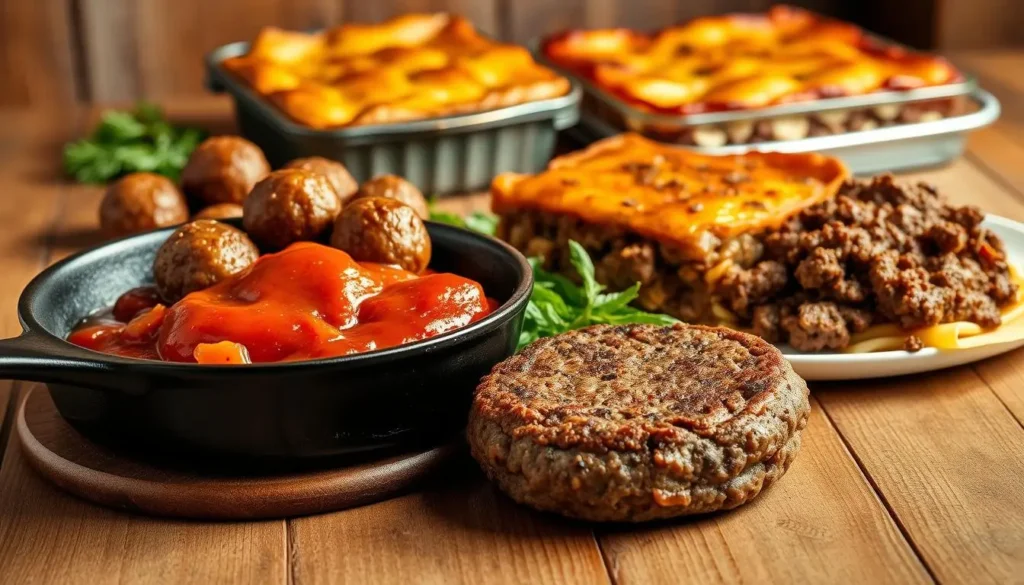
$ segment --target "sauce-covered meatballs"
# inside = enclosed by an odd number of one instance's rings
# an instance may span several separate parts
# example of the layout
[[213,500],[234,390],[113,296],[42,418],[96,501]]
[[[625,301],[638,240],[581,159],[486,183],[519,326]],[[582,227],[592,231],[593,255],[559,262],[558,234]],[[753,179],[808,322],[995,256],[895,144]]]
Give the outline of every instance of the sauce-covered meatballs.
[[282,168],[291,169],[301,169],[314,172],[323,175],[338,194],[340,200],[343,204],[357,192],[359,185],[342,163],[321,157],[308,157],[292,160]]
[[415,273],[422,273],[428,265],[431,257],[431,243],[425,225],[413,208],[396,200],[376,197],[354,199],[344,207],[335,224],[331,240],[331,245],[346,252],[354,259],[361,262],[373,262],[396,265]]
[[102,201],[99,214],[102,231],[107,235],[113,237],[127,235],[182,223],[188,220],[188,208],[184,197],[172,181],[161,175],[143,172],[130,174],[111,184]]
[[325,235],[330,229],[341,208],[341,200],[324,175],[301,169],[283,169],[272,173],[258,183],[243,204],[243,224],[246,232],[265,250],[281,249],[296,241],[315,240]]
[[353,198],[376,197],[397,200],[413,208],[417,215],[422,219],[428,219],[429,215],[428,205],[426,199],[417,187],[403,178],[393,175],[381,175],[363,183]]
[[187,223],[173,233],[157,252],[153,268],[155,283],[160,296],[168,303],[175,302],[190,292],[206,288],[233,274],[245,269],[257,260],[259,251],[245,233],[229,225],[213,220],[202,219]]
[[218,203],[241,203],[255,184],[270,172],[270,166],[259,147],[245,139],[235,136],[216,136],[203,141],[191,155],[182,173],[182,188],[188,196],[203,204],[210,205]]
[[193,216],[193,219],[223,219],[240,218],[243,214],[243,209],[242,205],[235,203],[222,203],[205,207]]

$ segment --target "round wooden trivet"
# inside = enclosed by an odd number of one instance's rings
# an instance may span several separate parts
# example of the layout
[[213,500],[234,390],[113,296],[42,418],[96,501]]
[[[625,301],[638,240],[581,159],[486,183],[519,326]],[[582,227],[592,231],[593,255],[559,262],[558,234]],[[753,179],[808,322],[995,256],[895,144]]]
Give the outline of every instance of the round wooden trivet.
[[327,512],[384,500],[401,492],[440,466],[459,450],[451,445],[332,470],[322,470],[264,476],[227,477],[154,465],[120,455],[105,447],[91,442],[70,426],[58,413],[47,389],[35,385],[17,411],[16,428],[26,459],[41,475],[68,492],[103,506],[154,515],[201,519],[243,519],[278,518]]

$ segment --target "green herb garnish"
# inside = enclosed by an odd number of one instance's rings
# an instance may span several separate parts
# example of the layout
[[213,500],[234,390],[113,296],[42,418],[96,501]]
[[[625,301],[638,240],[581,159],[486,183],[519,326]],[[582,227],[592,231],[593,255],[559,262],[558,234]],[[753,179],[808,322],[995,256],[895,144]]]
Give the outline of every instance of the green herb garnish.
[[495,236],[498,220],[497,216],[484,212],[474,212],[464,217],[448,212],[432,209],[431,208],[429,220],[468,229],[489,235]]
[[518,344],[519,349],[537,339],[596,324],[612,324],[645,323],[668,325],[678,322],[675,318],[662,314],[649,313],[630,306],[631,302],[637,298],[640,286],[639,282],[621,292],[603,293],[604,287],[595,280],[593,263],[584,248],[575,241],[570,241],[570,260],[583,284],[578,286],[564,276],[548,272],[541,268],[541,259],[531,258],[535,282],[533,293],[526,309],[523,327]]
[[[679,321],[667,315],[646,312],[629,305],[639,296],[640,282],[620,292],[604,293],[604,286],[596,282],[594,267],[589,255],[578,242],[570,240],[570,260],[582,284],[578,285],[565,276],[543,270],[541,258],[530,258],[535,283],[531,297],[526,308],[524,321],[518,344],[519,349],[538,339],[595,324],[649,323],[659,325],[670,325]],[[431,209],[430,220],[469,229],[494,236],[498,220],[497,215],[481,212],[475,212],[464,218],[456,214]]]
[[84,183],[103,183],[132,172],[148,171],[160,174],[176,180],[179,176],[193,150],[206,136],[200,129],[176,127],[169,123],[159,106],[141,101],[132,112],[118,111],[109,111],[103,114],[101,121],[88,138],[65,144],[63,155],[65,171],[77,181]]

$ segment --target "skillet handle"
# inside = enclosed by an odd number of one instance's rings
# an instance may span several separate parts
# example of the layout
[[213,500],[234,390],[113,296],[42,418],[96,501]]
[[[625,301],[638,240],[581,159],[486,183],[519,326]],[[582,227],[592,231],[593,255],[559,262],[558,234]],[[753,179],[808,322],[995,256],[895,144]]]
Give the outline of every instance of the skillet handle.
[[28,330],[16,338],[0,339],[0,379],[13,379],[38,382],[62,384],[100,389],[140,390],[134,376],[117,375],[112,369],[110,365],[91,359],[86,355],[77,355],[88,351],[69,344],[56,345],[48,338]]

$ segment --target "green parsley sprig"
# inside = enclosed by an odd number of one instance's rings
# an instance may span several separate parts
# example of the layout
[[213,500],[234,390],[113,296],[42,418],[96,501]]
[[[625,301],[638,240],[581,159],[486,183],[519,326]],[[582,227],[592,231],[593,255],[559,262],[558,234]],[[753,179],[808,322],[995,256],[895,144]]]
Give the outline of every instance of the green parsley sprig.
[[[582,285],[576,284],[565,276],[544,270],[541,258],[530,258],[535,283],[531,297],[526,308],[523,326],[518,345],[519,349],[538,339],[597,324],[649,323],[659,325],[669,325],[679,321],[667,315],[648,313],[630,305],[639,295],[640,282],[620,292],[603,292],[606,288],[596,281],[594,266],[589,255],[581,245],[574,241],[569,241],[570,259]],[[454,214],[432,210],[430,220],[475,230],[493,236],[498,220],[493,214],[475,212],[464,218]]]
[[152,103],[140,102],[133,111],[109,111],[104,113],[100,122],[89,137],[66,144],[63,153],[64,166],[67,173],[80,183],[103,183],[133,172],[147,171],[164,175],[174,180],[178,178],[192,152],[206,136],[200,129],[177,127],[167,121],[162,110]]

